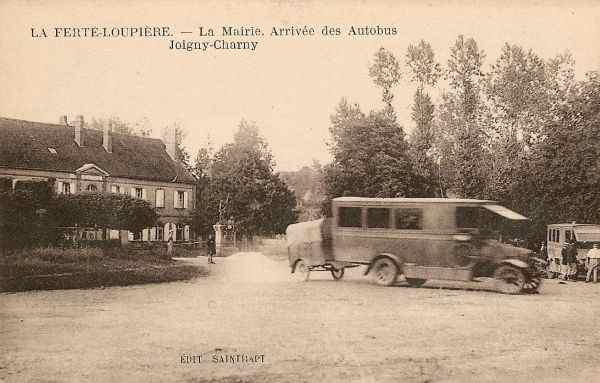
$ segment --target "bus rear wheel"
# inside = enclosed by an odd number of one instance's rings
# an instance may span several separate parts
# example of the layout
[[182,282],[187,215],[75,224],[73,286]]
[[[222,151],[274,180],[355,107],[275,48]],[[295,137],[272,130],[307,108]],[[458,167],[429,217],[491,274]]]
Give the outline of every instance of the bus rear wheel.
[[295,265],[294,272],[295,279],[299,281],[308,281],[310,276],[310,270],[306,264],[303,260],[298,260]]
[[339,269],[333,268],[331,270],[331,274],[334,280],[337,280],[335,281],[342,279],[344,275],[344,268]]

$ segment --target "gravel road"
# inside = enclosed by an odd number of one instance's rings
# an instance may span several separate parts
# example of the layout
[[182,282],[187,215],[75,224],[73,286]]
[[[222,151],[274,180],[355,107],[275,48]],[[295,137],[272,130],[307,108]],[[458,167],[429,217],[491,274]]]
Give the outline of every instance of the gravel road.
[[[428,283],[419,289],[402,285],[387,288],[375,285],[361,275],[362,268],[349,270],[342,281],[334,282],[329,274],[313,274],[308,282],[291,281],[286,262],[257,253],[240,253],[227,258],[217,258],[209,277],[184,282],[84,290],[43,291],[0,294],[0,380],[10,382],[116,382],[120,381],[151,382],[179,381],[188,382],[501,382],[592,382],[600,379],[600,284],[545,282],[539,295],[510,296],[494,293],[487,283]],[[204,257],[185,261],[206,263]]]

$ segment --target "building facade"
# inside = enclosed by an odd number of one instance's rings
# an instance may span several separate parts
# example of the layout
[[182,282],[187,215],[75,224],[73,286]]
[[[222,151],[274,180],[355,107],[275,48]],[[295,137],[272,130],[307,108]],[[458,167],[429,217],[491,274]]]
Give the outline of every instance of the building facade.
[[[85,128],[83,117],[79,116],[72,122],[68,122],[66,117],[61,117],[59,125],[4,118],[0,118],[0,177],[12,178],[13,187],[21,180],[54,180],[54,188],[57,193],[70,194],[85,192],[107,192],[125,194],[148,201],[159,215],[157,226],[145,229],[139,233],[128,233],[128,240],[167,241],[171,237],[175,241],[189,241],[194,238],[190,228],[192,210],[195,204],[195,179],[175,157],[176,149],[175,132],[168,133],[164,141],[153,138],[114,133],[107,127],[102,131]],[[110,238],[119,238],[119,232],[111,229]]]

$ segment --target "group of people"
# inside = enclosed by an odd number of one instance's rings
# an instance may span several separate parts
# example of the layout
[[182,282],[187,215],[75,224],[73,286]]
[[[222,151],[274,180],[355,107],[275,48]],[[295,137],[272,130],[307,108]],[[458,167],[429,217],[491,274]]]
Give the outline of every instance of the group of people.
[[[576,241],[572,239],[562,245],[560,264],[552,265],[551,263],[550,271],[558,271],[559,278],[568,281],[566,280],[576,281],[578,273],[578,253]],[[585,263],[587,271],[586,282],[598,282],[598,271],[600,268],[600,247],[598,243],[595,243],[592,248],[587,252]],[[552,263],[553,259],[548,259],[548,254],[546,245],[543,242],[540,249],[540,253],[542,257]]]

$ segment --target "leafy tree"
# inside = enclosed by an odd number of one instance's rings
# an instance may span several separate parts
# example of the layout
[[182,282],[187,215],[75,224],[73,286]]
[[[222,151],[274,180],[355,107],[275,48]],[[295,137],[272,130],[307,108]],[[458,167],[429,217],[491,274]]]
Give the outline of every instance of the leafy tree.
[[451,91],[443,93],[440,107],[439,120],[439,133],[436,145],[439,155],[440,167],[448,188],[455,194],[464,197],[478,198],[482,196],[485,188],[484,175],[482,165],[485,159],[484,155],[486,116],[486,108],[482,99],[482,85],[483,73],[481,69],[485,55],[478,47],[474,39],[470,38],[466,39],[460,34],[452,47],[446,75],[451,87]]
[[426,87],[435,85],[441,74],[441,66],[436,62],[433,50],[428,42],[422,40],[416,45],[409,45],[407,50],[406,61],[412,81],[417,84],[411,115],[416,126],[410,137],[410,154],[417,174],[429,182],[431,190],[428,194],[432,194],[438,181],[434,164],[431,158],[434,141],[434,105]]
[[92,192],[94,193],[83,193],[72,195],[57,195],[50,206],[50,214],[55,220],[55,225],[66,227],[74,226],[106,228],[138,232],[145,228],[154,226],[158,217],[155,211],[147,201],[133,198],[127,195],[108,193]]
[[369,73],[375,84],[383,89],[382,100],[385,105],[385,112],[389,118],[395,121],[396,117],[392,104],[393,97],[392,88],[396,86],[401,78],[400,64],[392,53],[382,47],[375,54],[375,58],[373,63],[369,69]]
[[327,215],[328,200],[335,197],[346,195],[373,197],[407,197],[423,195],[423,179],[413,172],[403,129],[385,112],[372,112],[366,117],[357,105],[351,105],[343,98],[331,119],[332,123],[330,130],[333,139],[329,145],[334,161],[324,169],[325,192],[327,199],[324,204],[324,211]]
[[600,73],[590,71],[584,81],[574,84],[570,95],[560,111],[558,120],[546,126],[543,141],[533,149],[526,177],[520,178],[513,194],[515,198],[514,204],[529,214],[533,224],[530,236],[539,241],[544,239],[545,228],[547,224],[565,222],[595,223],[600,222]]
[[321,206],[324,200],[323,183],[323,169],[321,165],[318,161],[314,160],[312,166],[304,166],[297,171],[279,173],[281,177],[294,193],[297,202],[299,216],[298,218],[300,222],[321,218]]
[[86,122],[86,128],[104,131],[104,127],[112,127],[112,131],[115,133],[148,137],[151,135],[152,131],[151,125],[149,119],[145,117],[133,123],[121,120],[118,116],[112,116],[107,118],[92,118],[90,122]]
[[[294,196],[285,183],[273,172],[274,162],[267,144],[260,134],[257,126],[253,123],[242,120],[232,142],[223,146],[210,160],[210,174],[203,178],[205,184],[198,184],[198,196],[197,207],[194,217],[194,225],[199,232],[204,233],[210,231],[213,224],[221,221],[225,221],[232,217],[235,221],[237,230],[242,233],[250,235],[276,233],[283,233],[288,225],[296,221],[295,202]],[[197,164],[197,171],[204,173],[206,153],[202,153]]]

